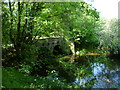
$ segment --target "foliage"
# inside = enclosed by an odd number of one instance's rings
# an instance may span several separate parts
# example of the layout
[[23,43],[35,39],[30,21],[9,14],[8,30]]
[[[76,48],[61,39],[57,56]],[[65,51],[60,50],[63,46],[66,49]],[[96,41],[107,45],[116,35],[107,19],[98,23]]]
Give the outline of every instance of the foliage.
[[119,42],[120,44],[119,39],[118,28],[119,20],[117,19],[112,19],[108,21],[106,21],[106,23],[104,25],[104,29],[103,30],[99,32],[100,45],[104,50],[108,50],[111,51],[112,54],[118,54],[119,52],[119,47],[120,49]]
[[45,47],[46,48],[43,47],[41,48],[39,48],[38,53],[38,59],[51,58],[53,57],[53,55],[50,49]]
[[[50,2],[34,2],[30,3],[26,2],[12,2],[5,3],[4,1],[2,5],[3,15],[3,29],[2,27],[3,33],[3,59],[5,59],[3,63],[4,63],[3,74],[4,75],[3,80],[3,87],[7,88],[8,87],[14,88],[12,87],[21,88],[37,88],[68,87],[74,87],[70,84],[68,84],[73,82],[77,76],[84,77],[83,71],[84,72],[86,72],[91,70],[90,66],[85,62],[87,66],[85,64],[83,69],[80,65],[82,65],[81,61],[73,64],[73,63],[58,60],[57,55],[53,55],[50,49],[46,48],[41,48],[36,45],[39,41],[36,37],[55,37],[60,36],[58,37],[66,38],[66,40],[70,40],[74,42],[75,43],[75,47],[79,49],[81,48],[81,53],[86,53],[85,49],[82,48],[91,47],[96,47],[98,44],[98,40],[95,35],[96,32],[100,25],[98,22],[99,20],[99,13],[91,6],[86,3],[81,1],[82,2]],[[65,49],[65,53],[61,53],[64,54],[68,54],[69,51],[65,44],[69,46],[70,42],[64,43],[63,41],[63,46],[60,48]],[[57,54],[62,54],[59,52],[57,52]],[[8,44],[12,45],[12,47],[8,45]],[[7,68],[7,66],[10,66],[10,68]],[[19,72],[15,70],[15,69],[19,70]],[[17,67],[18,68],[13,68],[13,67]],[[76,86],[75,87],[80,87],[78,86],[80,85]],[[86,47],[81,47],[84,46]]]
[[[13,47],[7,47],[2,49],[3,53],[2,56],[3,54],[3,60],[4,58],[3,65],[6,66],[16,66],[18,64],[20,66],[19,64],[23,63],[24,64],[29,63],[33,61],[37,60],[38,56],[37,55],[38,51],[38,47],[37,47],[34,45],[29,45],[24,43],[24,46],[22,43],[22,50],[19,51],[21,51],[19,57],[17,57],[16,52],[17,52],[15,48]],[[18,61],[19,59],[19,63]]]
[[[13,66],[16,61],[15,59],[16,55],[15,57],[15,51],[13,47],[5,47],[7,48],[3,48],[2,51],[2,59],[3,57],[2,65],[7,66]],[[17,64],[17,63],[16,62],[16,64]]]
[[[80,65],[77,66],[76,64],[60,61],[58,67],[55,67],[54,65],[58,64],[56,63],[55,62],[53,66],[53,67],[49,65],[49,68],[51,68],[51,70],[49,70],[49,74],[45,77],[41,77],[38,75],[35,76],[35,74],[31,76],[29,72],[29,71],[33,70],[27,65],[21,65],[22,67],[19,71],[15,68],[11,67],[7,67],[3,68],[3,82],[2,87],[5,88],[83,88],[83,87],[76,84],[72,84],[75,80],[76,77],[80,77],[80,79],[86,76],[88,74],[84,74],[87,73],[90,69],[88,65],[87,69],[85,65],[84,67]],[[39,72],[42,73],[42,71]],[[66,81],[67,79],[67,83]]]
[[[118,68],[119,60],[110,60],[104,56],[88,56],[87,55],[86,60],[82,61],[82,59],[76,62],[72,63],[63,61],[59,61],[51,60],[52,62],[45,60],[52,64],[49,64],[47,67],[48,73],[46,77],[45,76],[41,77],[38,75],[35,76],[31,75],[30,74],[27,70],[31,71],[32,70],[29,65],[22,65],[22,66],[21,70],[20,67],[18,72],[18,69],[11,67],[3,67],[3,88],[53,88],[51,89],[56,88],[92,88],[94,84],[97,84],[97,80],[94,76],[93,70],[96,66],[99,70],[100,67],[103,68],[104,72],[105,71],[109,69],[113,71],[114,69]],[[40,63],[37,63],[39,67],[40,65]],[[40,73],[42,73],[42,71],[37,71]],[[104,75],[104,74],[103,72],[99,72]],[[105,64],[103,65],[105,66],[101,66],[101,65]],[[70,82],[69,80],[71,80],[71,84]],[[99,69],[98,67],[98,66],[100,66]],[[111,81],[113,79],[112,77]],[[113,66],[114,63],[114,68]],[[66,81],[67,79],[67,83]],[[90,79],[91,78],[93,79]]]
[[[70,62],[59,61],[59,65],[56,69],[57,72],[58,70],[58,75],[63,78],[68,82],[73,82],[75,79],[75,73],[77,68],[75,64],[71,64]],[[68,73],[68,71],[69,71],[69,72]]]
[[49,76],[53,70],[54,71],[57,73],[58,73],[58,77],[65,79],[67,82],[73,82],[75,79],[75,74],[76,68],[77,68],[75,64],[72,64],[68,62],[60,61],[59,61],[55,59],[43,59],[38,61],[32,62],[31,68],[32,67],[30,70],[31,74],[31,75],[38,76]]
[[[96,41],[94,33],[95,31],[95,27],[97,24],[98,19],[99,21],[99,13],[91,6],[84,2],[67,2],[53,3],[55,2],[50,3],[36,2],[32,3],[22,2],[15,2],[11,3],[3,3],[3,27],[3,44],[12,43],[13,43],[15,48],[17,52],[16,54],[20,59],[20,56],[19,56],[21,52],[22,44],[23,43],[33,44],[32,39],[36,39],[31,37],[36,36],[42,37],[45,36],[49,37],[52,36],[61,36],[69,39],[74,41],[76,45],[77,44],[81,44],[81,46],[95,43]],[[5,26],[7,25],[8,27]]]
[[59,79],[55,78],[42,78],[30,76],[26,74],[22,74],[19,72],[14,68],[10,68],[6,67],[8,68],[3,68],[3,82],[2,87],[5,88],[64,88],[68,86],[63,82],[62,83]]

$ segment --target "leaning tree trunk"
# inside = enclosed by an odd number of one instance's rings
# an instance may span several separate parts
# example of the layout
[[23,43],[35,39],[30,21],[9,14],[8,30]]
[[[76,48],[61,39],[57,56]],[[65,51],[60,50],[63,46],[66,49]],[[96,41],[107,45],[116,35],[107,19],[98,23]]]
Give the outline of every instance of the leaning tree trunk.
[[21,17],[21,13],[20,0],[18,0],[18,17],[17,30],[16,34],[17,36],[16,35],[15,45],[16,53],[16,57],[17,61],[21,61],[21,41],[20,36],[21,38],[21,31],[20,33],[21,27],[20,29],[21,25],[20,27]]

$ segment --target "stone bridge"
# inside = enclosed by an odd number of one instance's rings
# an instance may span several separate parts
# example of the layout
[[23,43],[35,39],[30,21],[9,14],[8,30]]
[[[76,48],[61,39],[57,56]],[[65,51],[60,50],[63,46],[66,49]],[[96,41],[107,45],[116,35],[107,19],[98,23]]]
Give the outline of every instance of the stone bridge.
[[67,40],[67,39],[60,37],[41,37],[36,39],[39,39],[37,45],[38,46],[40,46],[42,48],[47,48],[54,54],[70,53],[73,53],[74,55],[75,51],[74,48],[74,44],[70,41]]

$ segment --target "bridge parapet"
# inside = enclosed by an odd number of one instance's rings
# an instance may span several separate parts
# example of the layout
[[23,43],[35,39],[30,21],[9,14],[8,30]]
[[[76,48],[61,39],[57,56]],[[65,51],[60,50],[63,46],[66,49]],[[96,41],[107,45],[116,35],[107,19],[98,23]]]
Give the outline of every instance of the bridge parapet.
[[70,53],[70,52],[74,53],[74,43],[70,43],[69,45],[68,41],[69,40],[67,40],[62,37],[39,37],[41,38],[37,38],[39,39],[37,45],[38,46],[42,48],[49,48],[47,49],[51,50],[52,54],[53,52],[57,52],[60,53],[58,52],[66,53]]

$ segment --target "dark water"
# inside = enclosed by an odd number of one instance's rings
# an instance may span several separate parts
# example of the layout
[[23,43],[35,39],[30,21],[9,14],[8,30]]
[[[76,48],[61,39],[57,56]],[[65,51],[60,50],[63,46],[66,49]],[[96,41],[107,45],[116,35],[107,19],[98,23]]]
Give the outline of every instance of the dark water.
[[120,68],[118,68],[114,70],[107,69],[109,68],[107,67],[103,64],[99,63],[94,63],[92,67],[92,70],[93,76],[89,77],[84,77],[84,78],[80,80],[77,78],[76,79],[75,83],[80,83],[78,84],[85,87],[85,84],[90,81],[95,80],[98,82],[92,86],[94,87],[92,88],[120,88],[120,84],[119,86],[120,82]]
[[[120,62],[117,58],[117,60],[111,59],[113,60],[109,59],[106,59],[105,57],[103,58],[99,58],[99,56],[95,58],[93,56],[92,61],[93,59],[92,63],[90,60],[89,63],[89,67],[87,68],[90,68],[90,71],[89,71],[82,72],[88,74],[86,75],[85,76],[81,78],[81,77],[79,74],[78,76],[74,82],[74,84],[81,85],[79,86],[85,87],[89,85],[87,84],[91,84],[92,86],[92,88],[120,88]],[[87,60],[86,63],[88,63]],[[105,58],[105,60],[103,59]],[[89,75],[90,74],[92,75]]]

